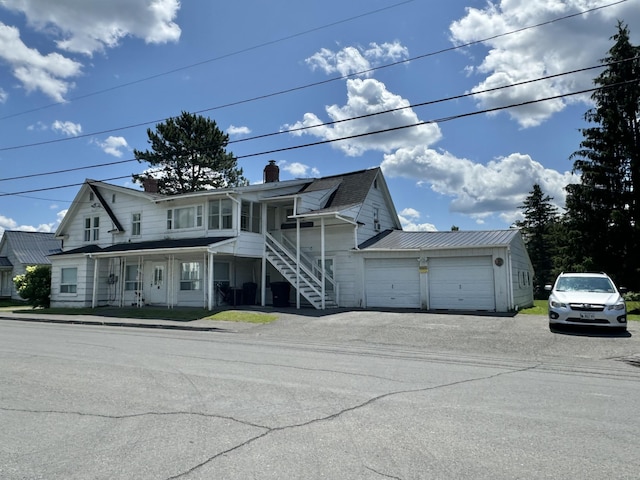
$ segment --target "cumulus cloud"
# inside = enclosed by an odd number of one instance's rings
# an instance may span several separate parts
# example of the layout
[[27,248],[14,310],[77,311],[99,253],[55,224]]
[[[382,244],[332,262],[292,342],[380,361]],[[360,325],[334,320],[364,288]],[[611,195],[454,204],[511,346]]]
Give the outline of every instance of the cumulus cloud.
[[[332,124],[324,125],[322,120],[313,113],[306,113],[301,121],[283,127],[295,135],[309,134],[325,140],[333,140],[332,146],[351,156],[359,156],[369,149],[387,153],[408,144],[431,144],[441,139],[441,133],[437,124],[426,124],[414,127],[369,136],[365,134],[420,123],[419,119],[411,108],[405,108],[410,105],[409,101],[388,91],[384,83],[371,79],[350,79],[346,81],[347,91],[347,102],[344,106],[332,105],[324,108]],[[372,116],[368,115],[395,109],[391,112]],[[363,136],[336,141],[337,139],[359,135]],[[368,116],[350,121],[349,118]]]
[[433,224],[429,223],[417,223],[420,219],[421,215],[418,211],[412,208],[406,208],[399,212],[398,217],[401,223],[403,230],[410,231],[437,231],[437,228]]
[[227,133],[231,136],[236,136],[247,135],[251,133],[251,131],[248,127],[244,126],[238,126],[230,125],[227,130]]
[[76,136],[82,133],[82,128],[80,124],[77,124],[70,121],[62,121],[56,120],[52,125],[52,130],[63,134],[69,136]]
[[[0,22],[0,60],[10,66],[13,75],[27,92],[39,91],[57,102],[64,102],[67,94],[74,86],[73,79],[81,74],[82,64],[76,59],[70,58],[70,54],[92,55],[118,45],[121,40],[127,37],[136,37],[155,44],[178,41],[181,33],[180,27],[174,22],[180,7],[179,0],[113,0],[106,2],[80,2],[72,0],[2,0],[0,7],[20,13],[26,17],[28,28],[55,42],[58,49],[66,54],[55,52],[43,54],[35,48],[26,45],[16,27]],[[40,39],[31,35],[27,38]]]
[[279,163],[279,168],[296,178],[300,178],[315,177],[319,176],[320,172],[317,168],[306,165],[299,162],[290,162],[283,161]]
[[4,89],[0,88],[0,104],[2,104],[6,103],[7,99],[8,99],[9,95]]
[[130,150],[129,145],[124,137],[119,137],[109,136],[105,141],[93,140],[104,152],[110,155],[120,158],[123,154],[123,150]]
[[[569,71],[599,64],[611,45],[610,37],[616,32],[616,18],[625,19],[629,23],[637,23],[640,19],[640,9],[631,1],[598,10],[585,15],[500,37],[484,42],[488,50],[480,63],[469,65],[467,71],[483,77],[470,91],[477,92],[514,83]],[[490,2],[482,9],[468,7],[465,16],[450,25],[451,39],[456,44],[465,44],[542,23],[564,16],[578,13],[605,4],[603,0],[550,0],[535,2],[528,0],[502,0],[497,2]],[[580,73],[478,95],[477,102],[480,108],[491,108],[578,91],[592,87],[593,71]],[[508,110],[508,114],[524,128],[538,125],[573,102],[581,101],[589,102],[587,95],[547,101]],[[634,44],[638,42],[639,32],[635,32]]]
[[36,226],[30,225],[21,225],[14,219],[0,214],[0,237],[4,232],[6,230],[15,230],[33,232],[42,232],[47,233],[54,232],[62,218],[58,212],[56,221]]
[[327,74],[338,73],[343,76],[364,72],[363,75],[370,76],[369,70],[382,63],[400,61],[407,58],[409,54],[408,49],[399,42],[397,42],[379,44],[375,43],[371,43],[368,48],[363,48],[350,46],[337,51],[324,48],[305,60],[312,70],[318,69]]
[[385,155],[381,167],[386,175],[416,179],[418,183],[429,187],[435,192],[452,199],[450,205],[450,211],[468,215],[481,222],[485,218],[496,213],[503,213],[503,220],[513,216],[528,194],[534,183],[538,183],[546,194],[554,198],[553,203],[560,208],[564,208],[566,192],[564,188],[567,184],[576,182],[577,178],[569,172],[562,173],[547,168],[527,155],[516,153],[490,161],[485,165],[459,158],[446,151],[438,151],[420,146],[397,149],[395,153]]

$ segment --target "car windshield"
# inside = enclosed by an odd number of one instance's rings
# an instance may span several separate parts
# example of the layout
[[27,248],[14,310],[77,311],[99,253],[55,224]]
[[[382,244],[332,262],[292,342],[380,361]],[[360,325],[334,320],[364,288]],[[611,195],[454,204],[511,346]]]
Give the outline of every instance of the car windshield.
[[558,281],[556,287],[556,291],[572,291],[595,292],[612,293],[615,291],[613,286],[607,278],[597,277],[561,277]]

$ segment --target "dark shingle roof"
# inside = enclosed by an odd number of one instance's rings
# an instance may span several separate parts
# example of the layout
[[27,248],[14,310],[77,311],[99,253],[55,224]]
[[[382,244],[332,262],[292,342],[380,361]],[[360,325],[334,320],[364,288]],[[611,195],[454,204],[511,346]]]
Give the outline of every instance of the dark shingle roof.
[[396,230],[383,232],[360,245],[359,249],[389,249],[393,250],[412,249],[468,248],[481,247],[508,246],[519,231],[515,229],[509,230],[471,231],[420,232]]
[[346,174],[320,178],[312,181],[303,188],[300,193],[305,193],[329,189],[337,187],[322,210],[339,210],[363,203],[380,169],[372,169],[348,173]]
[[53,233],[14,231],[9,230],[4,232],[4,238],[9,248],[13,253],[21,265],[36,265],[51,264],[47,256],[57,253],[61,251],[61,242],[55,238]]
[[11,267],[13,266],[8,257],[0,257],[0,267]]
[[121,243],[102,248],[96,245],[90,245],[60,253],[60,255],[66,255],[88,253],[112,253],[142,250],[151,250],[177,248],[202,247],[228,240],[234,237],[201,237],[199,238],[192,238],[171,240],[167,239],[154,241],[127,243]]

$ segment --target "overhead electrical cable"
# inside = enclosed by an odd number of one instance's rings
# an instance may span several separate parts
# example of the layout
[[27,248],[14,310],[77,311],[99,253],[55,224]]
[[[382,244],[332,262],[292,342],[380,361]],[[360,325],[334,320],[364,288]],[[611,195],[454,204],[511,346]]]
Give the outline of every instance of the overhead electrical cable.
[[[311,147],[358,138],[386,133],[436,123],[442,123],[458,119],[510,109],[576,95],[581,95],[600,90],[605,90],[619,86],[637,83],[637,79],[633,79],[601,87],[596,87],[581,90],[513,104],[443,117],[385,129],[346,136],[334,139],[324,140],[289,147],[285,147],[256,153],[237,156],[236,159],[242,159]],[[85,182],[50,187],[46,187],[18,192],[4,192],[0,193],[0,197],[9,196],[17,196],[26,194],[81,186]],[[100,179],[95,182],[105,182],[130,178],[130,175]]]
[[[367,74],[376,71],[416,61],[440,54],[468,47],[513,34],[565,20],[623,3],[629,0],[618,0],[617,2],[593,8],[572,14],[567,15],[536,24],[527,26],[511,31],[498,34],[478,40],[454,46],[371,68],[364,70],[330,78],[324,80],[266,94],[195,111],[190,113],[199,114],[231,107],[266,99],[334,82]],[[142,122],[125,126],[63,138],[6,147],[0,147],[0,151],[7,151],[19,149],[65,142],[135,128],[167,121],[170,117],[161,119]],[[1,120],[8,117],[0,117]]]

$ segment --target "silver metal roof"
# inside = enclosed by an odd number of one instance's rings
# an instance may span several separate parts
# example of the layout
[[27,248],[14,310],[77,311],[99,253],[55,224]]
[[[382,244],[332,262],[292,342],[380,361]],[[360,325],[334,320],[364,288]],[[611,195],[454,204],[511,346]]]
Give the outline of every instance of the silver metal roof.
[[42,265],[51,264],[47,256],[61,251],[61,242],[55,238],[53,233],[30,232],[20,231],[7,231],[4,232],[4,239],[19,262],[24,265]]
[[385,232],[361,245],[360,248],[364,250],[405,250],[461,248],[488,247],[499,247],[508,246],[519,233],[515,228],[510,230],[471,231],[420,232],[395,230],[390,232]]

